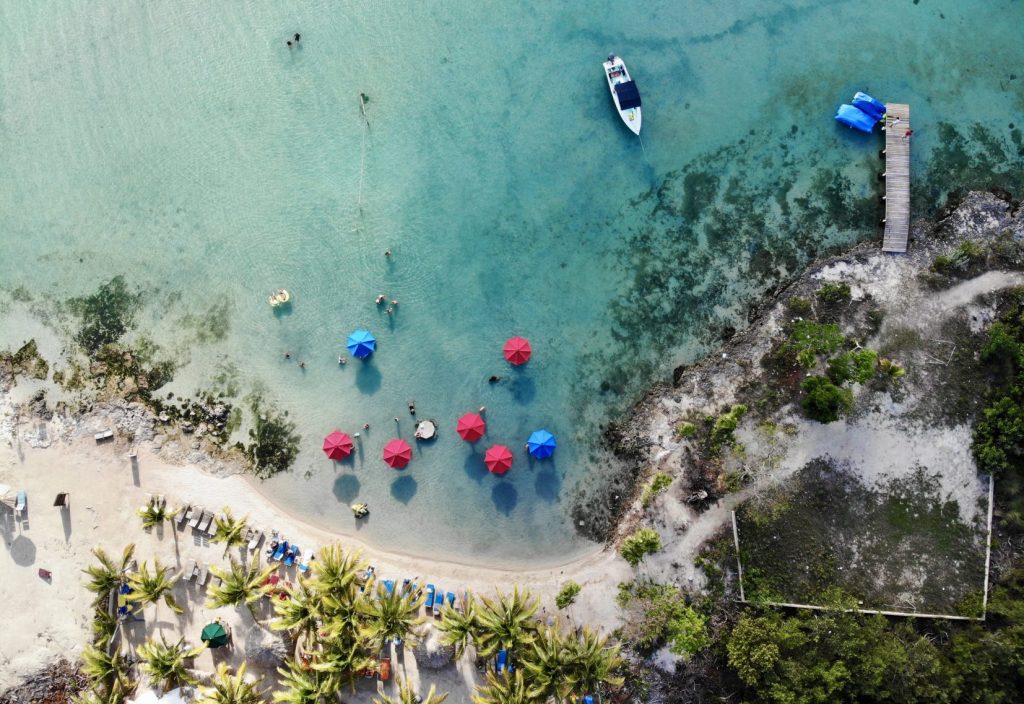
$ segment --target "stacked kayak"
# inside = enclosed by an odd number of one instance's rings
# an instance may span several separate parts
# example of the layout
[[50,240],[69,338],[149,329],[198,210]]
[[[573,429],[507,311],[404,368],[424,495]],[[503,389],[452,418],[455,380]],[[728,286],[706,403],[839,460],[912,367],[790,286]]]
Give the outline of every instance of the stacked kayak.
[[867,133],[871,133],[876,125],[883,119],[886,109],[884,104],[863,92],[857,92],[850,104],[842,104],[839,108],[835,117],[836,121],[849,127]]

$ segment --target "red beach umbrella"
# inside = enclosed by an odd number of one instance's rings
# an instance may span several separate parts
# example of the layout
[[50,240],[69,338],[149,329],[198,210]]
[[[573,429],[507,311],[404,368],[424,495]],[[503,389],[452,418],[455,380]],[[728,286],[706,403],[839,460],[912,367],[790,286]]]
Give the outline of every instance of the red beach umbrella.
[[405,468],[411,459],[412,454],[412,450],[408,443],[401,439],[391,439],[385,446],[383,450],[383,460],[390,466],[395,469],[401,469]]
[[339,431],[334,431],[324,439],[323,450],[329,459],[334,460],[341,460],[350,455],[353,449],[353,442],[347,434]]
[[531,345],[528,340],[522,337],[516,336],[507,340],[504,346],[503,351],[505,359],[512,364],[517,366],[526,363],[530,358],[532,351]]
[[512,453],[508,447],[503,445],[494,445],[487,450],[485,454],[484,461],[489,470],[495,474],[502,475],[508,471],[511,467],[513,462],[513,457]]
[[475,413],[466,413],[458,420],[457,427],[458,434],[467,442],[475,442],[483,436],[486,430],[486,424],[482,417]]

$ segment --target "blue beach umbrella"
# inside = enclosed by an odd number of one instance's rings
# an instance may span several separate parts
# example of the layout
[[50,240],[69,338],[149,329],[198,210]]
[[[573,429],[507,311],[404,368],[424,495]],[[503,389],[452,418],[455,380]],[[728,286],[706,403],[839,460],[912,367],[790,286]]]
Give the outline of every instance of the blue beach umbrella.
[[551,433],[544,429],[540,429],[532,433],[527,441],[528,451],[534,457],[540,459],[548,458],[552,456],[557,446],[555,438]]
[[357,358],[364,359],[370,356],[376,350],[376,340],[369,331],[360,329],[350,334],[347,340],[347,348],[352,355]]

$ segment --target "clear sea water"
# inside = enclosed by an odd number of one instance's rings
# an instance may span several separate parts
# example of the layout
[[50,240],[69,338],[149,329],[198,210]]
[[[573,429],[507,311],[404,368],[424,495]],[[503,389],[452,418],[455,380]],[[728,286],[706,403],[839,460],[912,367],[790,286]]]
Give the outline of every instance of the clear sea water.
[[[262,485],[280,503],[320,523],[392,548],[489,563],[556,562],[593,545],[576,534],[571,507],[604,503],[602,480],[614,468],[597,444],[601,424],[621,412],[644,386],[709,348],[729,326],[740,326],[752,297],[830,247],[878,236],[877,139],[845,132],[830,120],[835,106],[858,89],[913,106],[915,210],[923,214],[957,185],[1020,187],[1024,81],[1024,4],[1018,0],[755,1],[424,2],[19,2],[3,0],[0,14],[0,288],[31,291],[32,304],[8,302],[1,310],[0,348],[15,344],[34,328],[26,312],[90,291],[119,273],[146,295],[138,329],[185,363],[170,388],[187,394],[230,376],[241,398],[255,390],[295,420],[303,436],[296,470]],[[643,145],[614,115],[599,64],[610,50],[624,56],[644,95]],[[435,444],[417,446],[410,468],[399,474],[380,462],[381,447],[396,433],[412,442],[411,399],[421,418],[437,418],[443,433]],[[318,450],[323,435],[336,428],[356,433],[367,422],[354,463],[332,465]],[[336,364],[347,333],[358,326],[374,331],[381,347],[370,363]],[[487,406],[488,436],[475,450],[456,438],[455,418],[482,405]],[[539,426],[555,432],[560,444],[554,462],[528,462],[521,444]],[[480,462],[485,445],[500,441],[517,451],[515,466],[502,480],[487,474]],[[501,342],[516,333],[532,339],[536,357],[515,371],[501,360]],[[295,294],[291,315],[274,316],[266,296],[281,285]],[[371,505],[370,520],[356,528],[346,504],[358,499]],[[373,304],[378,292],[401,301],[393,318]],[[294,31],[303,36],[297,49],[284,43]],[[369,96],[364,127],[358,94]]]

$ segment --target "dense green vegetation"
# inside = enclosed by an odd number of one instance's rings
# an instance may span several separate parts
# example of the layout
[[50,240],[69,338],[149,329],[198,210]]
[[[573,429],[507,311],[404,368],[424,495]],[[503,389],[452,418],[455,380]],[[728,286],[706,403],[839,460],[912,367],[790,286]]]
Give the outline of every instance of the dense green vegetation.
[[665,645],[675,654],[685,657],[691,656],[707,647],[710,641],[706,627],[706,616],[691,606],[685,594],[672,585],[633,582],[620,584],[616,599],[623,612],[623,625],[617,632],[618,638],[638,653],[648,654]]
[[994,381],[989,401],[975,429],[973,451],[980,471],[1000,476],[1001,481],[1020,482],[1024,465],[1024,289],[1017,289],[1012,292],[1009,305],[997,321],[990,326],[987,341],[981,352],[981,359],[988,366]]
[[801,401],[801,404],[806,416],[822,423],[829,423],[837,420],[848,411],[852,405],[852,392],[848,389],[841,388],[832,383],[828,378],[820,376],[811,376],[804,379],[801,384],[801,389],[805,394]]
[[660,536],[656,531],[650,528],[641,528],[623,541],[620,547],[620,553],[625,560],[634,567],[642,560],[645,555],[659,551],[662,547]]
[[647,508],[653,501],[658,496],[668,489],[672,482],[672,477],[665,473],[660,472],[655,474],[650,483],[645,486],[642,496],[642,505]]
[[573,604],[582,587],[577,583],[570,580],[564,584],[557,595],[555,600],[557,608],[564,609]]

